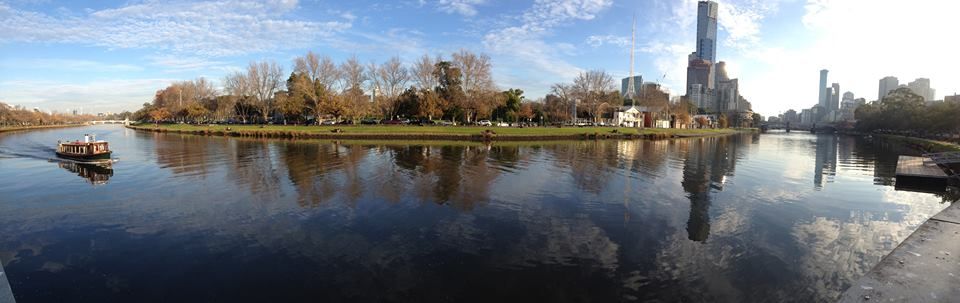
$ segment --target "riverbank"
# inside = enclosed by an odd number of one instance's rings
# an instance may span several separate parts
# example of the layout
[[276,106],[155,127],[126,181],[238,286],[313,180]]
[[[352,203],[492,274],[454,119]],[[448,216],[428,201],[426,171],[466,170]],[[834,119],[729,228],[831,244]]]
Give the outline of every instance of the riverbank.
[[19,131],[31,130],[42,129],[59,128],[70,127],[84,126],[87,124],[68,124],[64,125],[47,125],[33,126],[11,127],[0,127],[0,133],[6,132]]
[[249,137],[264,138],[370,140],[442,140],[459,141],[463,140],[478,141],[523,141],[609,139],[659,139],[726,135],[743,132],[754,132],[754,129],[649,129],[601,127],[485,127],[463,126],[401,126],[389,125],[332,126],[224,125],[152,124],[127,125],[131,129],[145,131],[214,136]]
[[923,152],[943,152],[960,151],[960,145],[948,142],[920,138],[886,134],[876,134],[876,136],[891,140],[899,141],[905,143],[910,146]]
[[955,203],[928,220],[889,254],[882,259],[880,263],[843,293],[840,302],[946,302],[960,298],[960,263],[960,211],[960,203]]

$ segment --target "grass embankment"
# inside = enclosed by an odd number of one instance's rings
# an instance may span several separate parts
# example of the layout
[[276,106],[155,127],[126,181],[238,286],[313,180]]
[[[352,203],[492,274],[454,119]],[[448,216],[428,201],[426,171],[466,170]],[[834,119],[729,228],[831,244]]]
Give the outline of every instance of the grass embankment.
[[960,151],[960,145],[948,142],[912,137],[887,134],[877,134],[876,136],[892,140],[903,142],[923,152],[947,152]]
[[[601,127],[489,127],[467,126],[418,126],[396,125],[323,126],[243,125],[210,125],[164,124],[157,126],[153,124],[130,125],[130,128],[147,131],[181,133],[200,135],[304,139],[364,139],[387,140],[395,139],[404,140],[472,140],[477,141],[492,140],[513,141],[591,139],[660,139],[676,137],[693,137],[731,134],[739,132],[752,131],[748,129],[648,129]],[[484,130],[491,130],[493,134],[484,135]]]
[[0,133],[6,132],[17,131],[40,129],[59,128],[67,127],[84,126],[84,124],[67,124],[63,125],[50,125],[28,126],[16,126],[14,127],[0,126]]

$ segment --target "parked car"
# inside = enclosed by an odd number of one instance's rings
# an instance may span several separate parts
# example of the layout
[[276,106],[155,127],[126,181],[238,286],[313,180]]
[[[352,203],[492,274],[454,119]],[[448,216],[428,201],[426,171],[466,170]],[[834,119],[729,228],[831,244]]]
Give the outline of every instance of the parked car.
[[337,123],[340,125],[353,125],[354,123],[354,121],[352,120],[344,120]]
[[499,127],[509,127],[510,125],[509,123],[505,122],[498,122],[497,125]]
[[324,126],[331,125],[336,125],[337,123],[337,121],[335,120],[325,120],[321,122],[321,125],[326,125]]
[[365,119],[361,120],[360,124],[367,125],[373,125],[378,124],[378,120],[370,118]]
[[384,119],[380,121],[380,124],[389,125],[399,125],[403,124],[403,121],[401,120],[392,120]]
[[489,120],[481,120],[477,122],[478,127],[479,126],[492,126],[492,122]]
[[437,123],[438,124],[442,126],[456,126],[457,124],[455,122],[446,120],[442,120]]

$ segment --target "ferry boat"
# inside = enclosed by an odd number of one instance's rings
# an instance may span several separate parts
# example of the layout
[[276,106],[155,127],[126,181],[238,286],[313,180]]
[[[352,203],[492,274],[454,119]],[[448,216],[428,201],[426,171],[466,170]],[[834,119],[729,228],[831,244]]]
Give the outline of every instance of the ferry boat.
[[95,135],[85,134],[83,141],[62,142],[58,142],[56,153],[58,157],[72,160],[83,161],[99,161],[110,160],[111,152],[108,146],[108,142],[101,140],[97,141]]

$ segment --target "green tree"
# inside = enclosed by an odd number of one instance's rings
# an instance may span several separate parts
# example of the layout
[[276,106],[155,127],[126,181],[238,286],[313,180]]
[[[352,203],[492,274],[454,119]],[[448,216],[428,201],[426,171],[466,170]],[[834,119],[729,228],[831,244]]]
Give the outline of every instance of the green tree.
[[191,121],[195,123],[200,123],[206,120],[210,112],[205,107],[198,103],[193,103],[189,105],[183,110],[185,111],[184,116]]
[[496,117],[508,122],[516,122],[519,116],[518,114],[521,108],[521,104],[524,99],[522,90],[518,89],[511,89],[502,92],[503,103],[494,110],[494,114]]
[[438,81],[438,85],[436,91],[441,100],[440,108],[444,116],[456,120],[462,112],[463,104],[465,97],[462,87],[461,71],[448,61],[441,61],[435,64],[434,75]]

